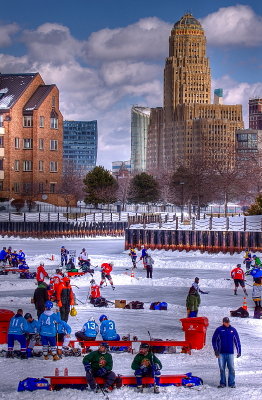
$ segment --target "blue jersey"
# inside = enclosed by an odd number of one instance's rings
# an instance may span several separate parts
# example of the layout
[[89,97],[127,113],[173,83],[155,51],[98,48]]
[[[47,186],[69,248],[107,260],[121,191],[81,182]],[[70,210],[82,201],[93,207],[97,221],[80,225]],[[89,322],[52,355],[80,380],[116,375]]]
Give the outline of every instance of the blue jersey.
[[27,320],[28,328],[27,332],[31,334],[37,333],[38,331],[38,322],[39,321],[35,320],[30,321],[32,322],[28,321]]
[[69,334],[71,333],[71,328],[65,321],[61,320],[58,324],[57,327],[57,331],[58,333]]
[[119,339],[119,336],[116,331],[115,324],[115,322],[111,320],[103,320],[100,327],[100,333],[104,341],[105,340],[117,340],[118,337]]
[[57,324],[61,321],[60,314],[61,313],[55,313],[51,310],[45,310],[40,316],[38,322],[38,332],[43,336],[56,336],[57,332]]
[[18,256],[20,259],[25,259],[25,253],[23,251],[19,251]]
[[21,335],[26,334],[24,333],[28,332],[28,324],[26,320],[22,315],[18,314],[17,314],[11,318],[8,331],[8,334]]
[[88,337],[92,337],[96,338],[97,335],[99,331],[98,324],[94,321],[88,321],[88,322],[84,324],[83,328],[80,330]]
[[6,257],[8,253],[4,250],[4,249],[0,251],[0,260],[6,260]]
[[142,249],[142,252],[141,257],[144,258],[148,255],[147,252],[147,250],[146,249]]

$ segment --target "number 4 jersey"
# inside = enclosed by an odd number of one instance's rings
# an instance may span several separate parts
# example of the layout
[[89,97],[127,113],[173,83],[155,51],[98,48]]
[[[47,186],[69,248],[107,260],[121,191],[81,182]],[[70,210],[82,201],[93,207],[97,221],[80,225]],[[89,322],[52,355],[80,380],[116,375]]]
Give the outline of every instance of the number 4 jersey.
[[61,313],[55,313],[51,310],[45,310],[40,316],[38,322],[38,328],[40,335],[45,336],[56,336],[57,332],[57,323],[61,321],[60,314]]

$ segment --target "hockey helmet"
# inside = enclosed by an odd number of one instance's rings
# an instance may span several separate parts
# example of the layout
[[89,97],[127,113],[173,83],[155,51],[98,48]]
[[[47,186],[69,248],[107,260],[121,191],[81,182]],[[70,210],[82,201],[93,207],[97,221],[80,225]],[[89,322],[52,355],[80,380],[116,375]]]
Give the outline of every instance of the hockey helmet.
[[94,323],[95,319],[93,316],[89,318],[88,321],[93,321]]
[[114,266],[114,263],[112,262],[110,262],[109,265]]
[[86,251],[86,249],[84,248],[82,248],[82,251]]
[[109,347],[109,346],[107,342],[101,342],[99,346],[99,347],[102,346],[106,348],[108,351]]
[[73,306],[70,311],[70,316],[74,317],[75,316],[77,315],[77,311],[74,306]]
[[65,283],[69,283],[68,284],[70,283],[70,278],[67,276],[66,275],[63,279],[64,284]]
[[24,316],[24,317],[26,320],[33,317],[32,316],[30,313],[26,313]]
[[53,304],[52,301],[48,300],[45,302],[45,308],[49,310],[51,310],[53,308]]
[[66,246],[62,246],[60,247],[64,249],[65,247]]
[[258,256],[254,255],[253,254],[253,258],[256,258]]
[[241,264],[237,264],[237,267],[240,268],[241,268]]
[[149,350],[150,348],[149,344],[147,343],[142,343],[139,348],[140,349],[145,349]]
[[102,315],[99,317],[99,321],[101,322],[105,319],[108,319],[106,315],[102,314],[104,315]]
[[90,282],[91,284],[95,284],[96,283],[94,279],[91,279]]
[[44,266],[44,262],[41,261],[39,265],[42,266]]

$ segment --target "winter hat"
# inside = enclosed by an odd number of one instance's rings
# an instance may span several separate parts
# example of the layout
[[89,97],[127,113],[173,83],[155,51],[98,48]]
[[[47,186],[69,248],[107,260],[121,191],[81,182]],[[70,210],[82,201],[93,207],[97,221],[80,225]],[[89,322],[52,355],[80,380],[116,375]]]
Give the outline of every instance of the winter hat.
[[223,323],[229,323],[230,321],[228,317],[224,317],[223,319]]

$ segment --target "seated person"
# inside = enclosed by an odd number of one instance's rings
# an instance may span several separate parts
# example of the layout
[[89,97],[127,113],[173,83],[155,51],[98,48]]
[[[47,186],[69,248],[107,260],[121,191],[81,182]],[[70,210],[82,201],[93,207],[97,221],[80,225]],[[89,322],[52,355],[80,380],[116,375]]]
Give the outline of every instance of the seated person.
[[88,321],[84,324],[81,330],[75,333],[76,338],[80,341],[87,341],[96,340],[96,337],[99,331],[98,325],[95,321],[94,317],[90,317]]
[[116,331],[115,322],[112,320],[108,320],[107,316],[105,315],[101,315],[99,319],[99,320],[101,324],[100,329],[100,333],[102,337],[102,339],[106,341],[111,340],[116,340],[116,341],[120,340],[120,336],[118,335]]
[[69,260],[65,267],[66,267],[66,269],[67,271],[76,272],[79,270],[77,269],[76,268],[76,267],[72,258],[69,258]]
[[57,353],[60,357],[62,354],[62,349],[67,349],[70,341],[71,328],[65,321],[61,320],[57,325],[57,340],[58,348]]
[[161,375],[160,370],[162,369],[162,365],[160,361],[150,350],[150,346],[146,343],[142,343],[140,346],[139,353],[135,357],[132,363],[131,368],[136,371],[134,373],[136,378],[137,384],[137,391],[141,393],[143,392],[142,377],[147,376],[154,377],[155,382],[154,383],[154,393],[159,393],[160,375]]
[[113,361],[112,356],[108,352],[109,347],[107,343],[102,342],[99,346],[98,350],[90,352],[89,354],[84,357],[83,362],[85,368],[87,381],[90,387],[91,391],[95,391],[98,387],[96,384],[95,377],[101,377],[105,379],[105,383],[103,386],[103,392],[109,393],[109,387],[114,383],[116,379],[116,375],[112,370],[113,365]]
[[38,321],[34,319],[30,313],[26,313],[24,316],[25,320],[26,320],[28,325],[28,329],[26,335],[26,339],[27,337],[28,344],[26,352],[27,352],[27,357],[29,358],[33,357],[33,349],[37,341],[40,340],[40,337],[38,333]]

